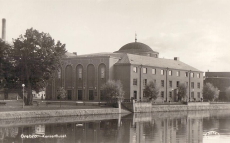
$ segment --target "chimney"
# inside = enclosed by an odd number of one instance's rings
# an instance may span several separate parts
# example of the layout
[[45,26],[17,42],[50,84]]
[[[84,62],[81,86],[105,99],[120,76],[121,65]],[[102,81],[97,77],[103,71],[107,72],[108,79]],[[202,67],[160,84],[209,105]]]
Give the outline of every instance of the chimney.
[[2,39],[5,40],[6,38],[6,19],[4,17],[2,20]]
[[179,61],[179,57],[174,57],[175,62],[176,61]]
[[77,55],[77,52],[73,52],[74,55]]

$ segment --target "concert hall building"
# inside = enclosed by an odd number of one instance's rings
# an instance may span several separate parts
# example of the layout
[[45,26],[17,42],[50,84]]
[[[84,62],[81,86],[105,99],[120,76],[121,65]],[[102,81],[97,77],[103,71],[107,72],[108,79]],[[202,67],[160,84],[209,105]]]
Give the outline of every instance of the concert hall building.
[[62,60],[61,70],[55,74],[55,78],[48,84],[46,91],[47,99],[53,100],[57,100],[57,91],[58,87],[64,87],[67,92],[67,100],[71,100],[76,101],[80,100],[87,101],[102,101],[104,96],[101,87],[109,80],[120,80],[123,86],[123,89],[125,93],[124,98],[127,99],[144,99],[143,88],[144,90],[146,84],[151,81],[155,82],[159,85],[160,89],[158,101],[169,101],[173,102],[178,100],[177,94],[178,90],[177,89],[180,83],[185,83],[187,86],[187,96],[189,101],[199,101],[202,99],[203,77],[203,72],[180,61],[178,57],[171,59],[159,58],[159,53],[151,49],[148,45],[138,42],[135,39],[135,42],[129,43],[121,47],[119,50],[112,53],[101,53],[82,55],[78,55],[75,53],[66,53],[66,56]]

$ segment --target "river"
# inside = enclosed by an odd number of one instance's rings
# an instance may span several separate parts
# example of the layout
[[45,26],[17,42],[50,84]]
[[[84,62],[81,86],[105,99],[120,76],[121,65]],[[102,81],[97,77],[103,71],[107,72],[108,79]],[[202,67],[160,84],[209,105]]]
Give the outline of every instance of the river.
[[97,115],[64,117],[42,118],[16,119],[4,120],[0,120],[0,143],[230,143],[230,111],[226,110],[214,111],[165,112],[162,112],[120,115],[116,114],[108,115]]

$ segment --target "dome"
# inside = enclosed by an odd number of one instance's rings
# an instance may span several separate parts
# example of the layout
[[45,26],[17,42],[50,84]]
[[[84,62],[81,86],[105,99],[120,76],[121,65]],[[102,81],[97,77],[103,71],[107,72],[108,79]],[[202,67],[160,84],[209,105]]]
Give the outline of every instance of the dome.
[[159,53],[152,50],[148,45],[138,42],[131,42],[133,43],[129,43],[123,46],[117,51],[114,53],[128,53],[132,54],[145,55],[152,55],[159,54]]

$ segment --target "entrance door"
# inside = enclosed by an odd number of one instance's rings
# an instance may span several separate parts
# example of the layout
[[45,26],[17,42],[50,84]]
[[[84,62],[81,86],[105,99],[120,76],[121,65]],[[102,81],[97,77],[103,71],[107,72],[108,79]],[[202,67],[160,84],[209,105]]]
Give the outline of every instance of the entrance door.
[[89,90],[89,100],[94,100],[93,90]]
[[134,97],[133,95],[134,99],[137,99],[137,91],[134,91]]
[[72,90],[67,90],[67,98],[68,100],[72,100]]
[[82,90],[78,90],[78,100],[82,100],[83,94]]

